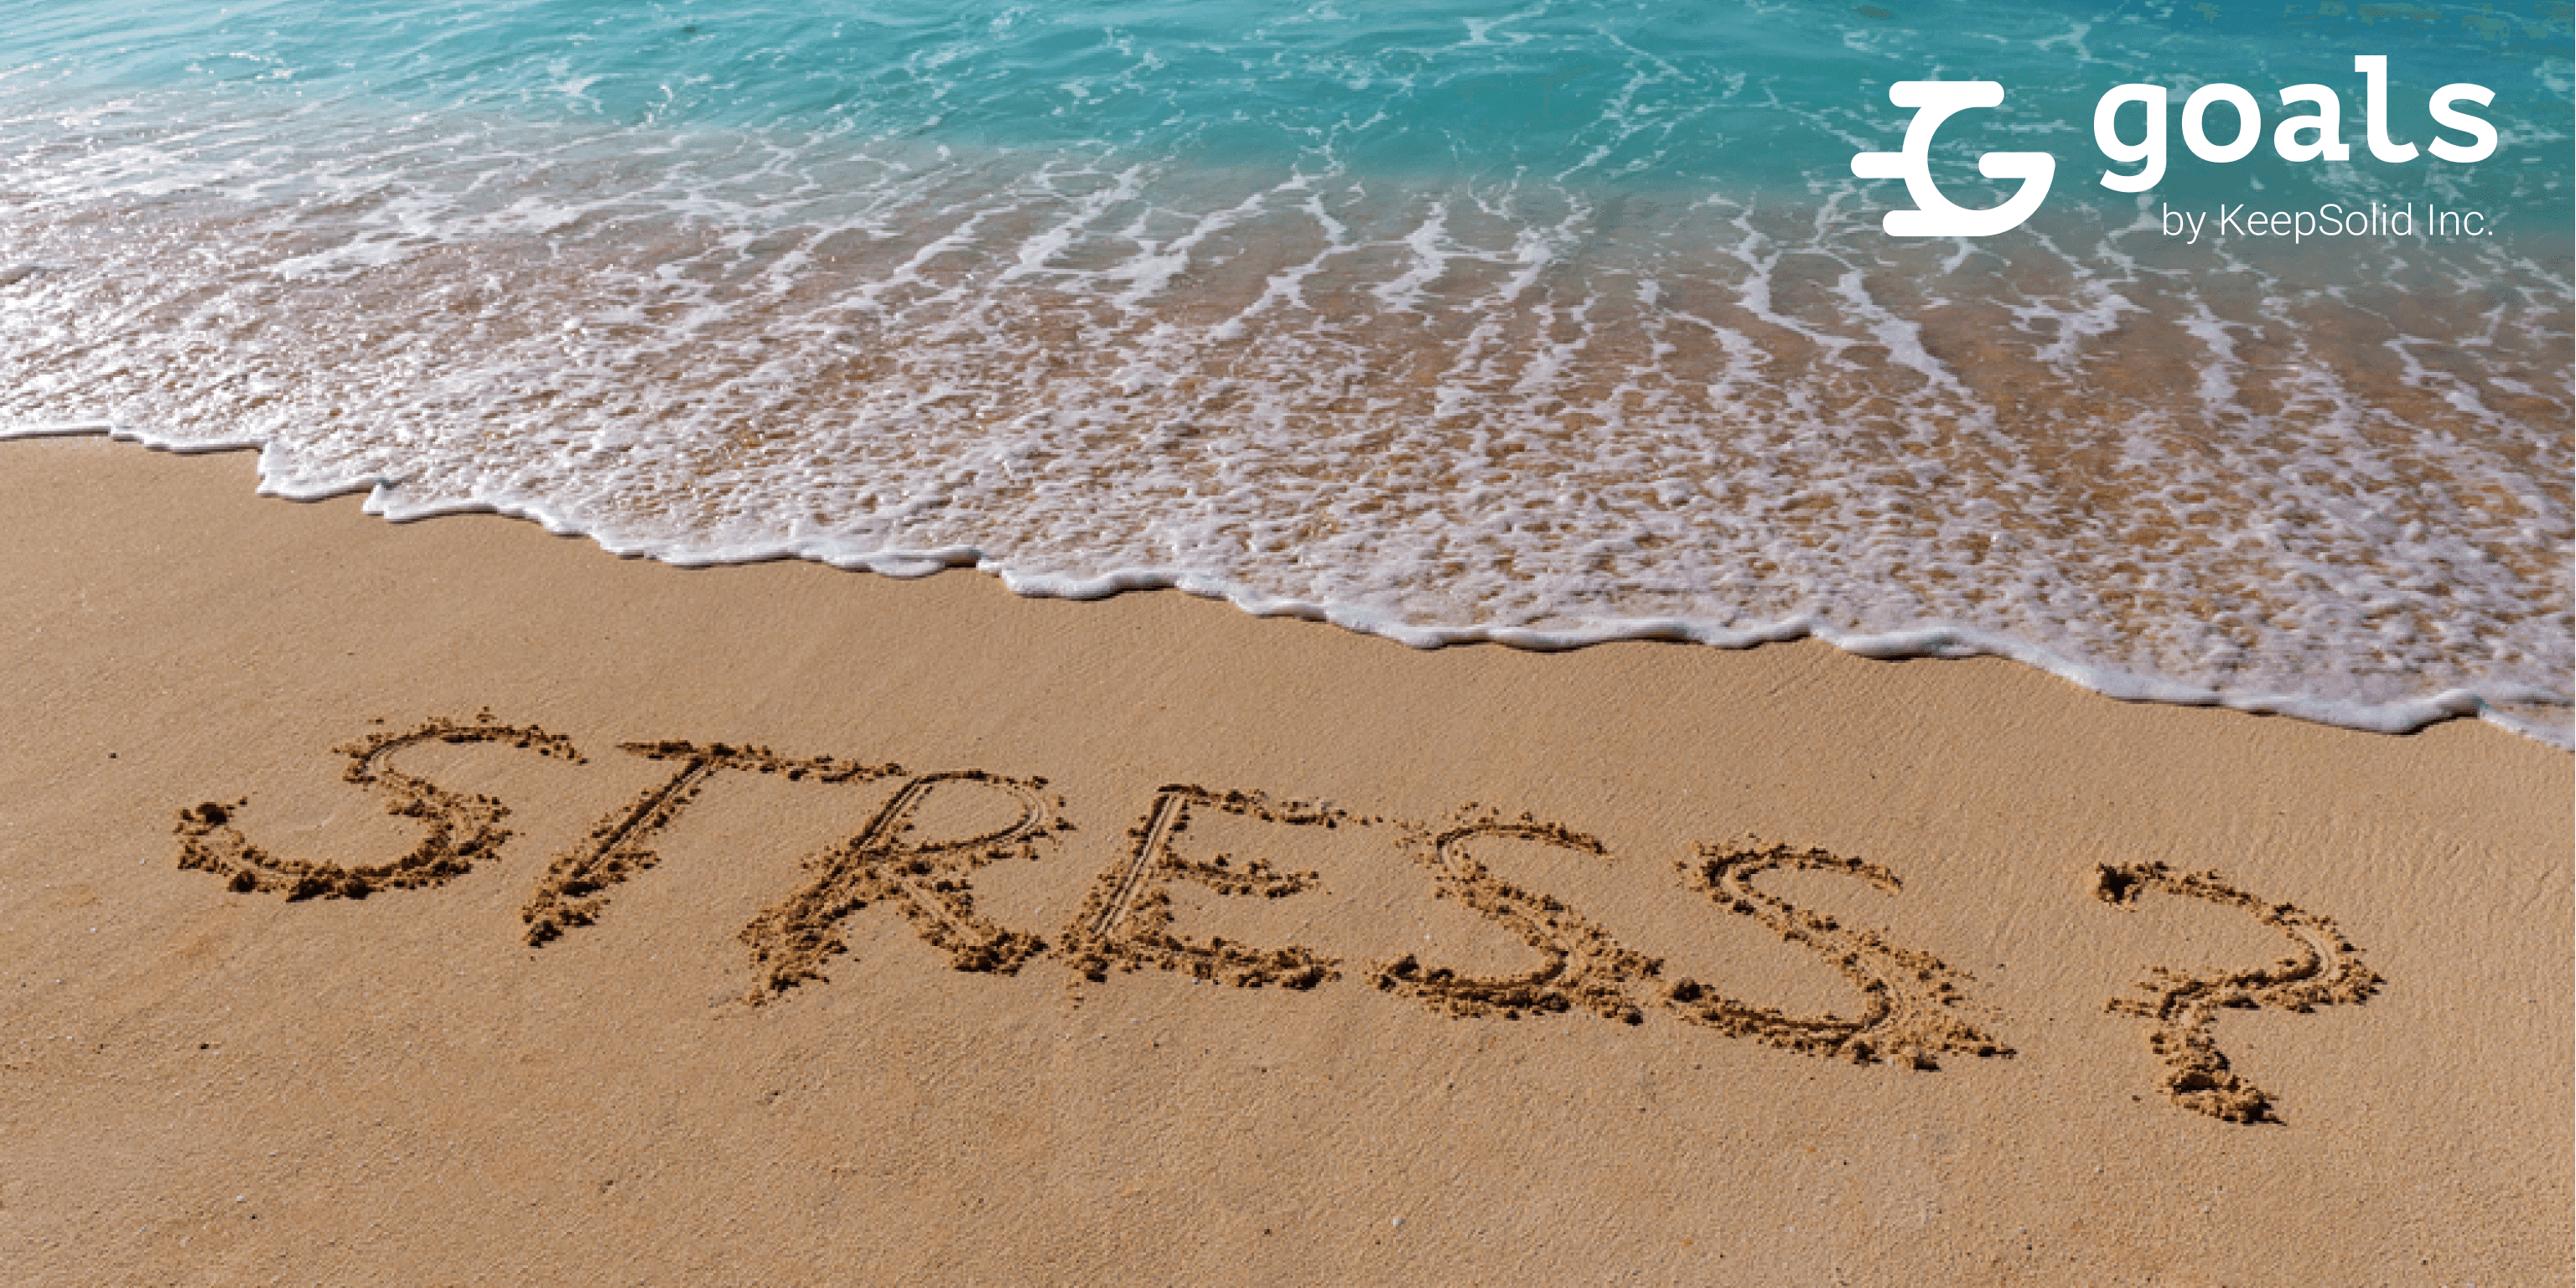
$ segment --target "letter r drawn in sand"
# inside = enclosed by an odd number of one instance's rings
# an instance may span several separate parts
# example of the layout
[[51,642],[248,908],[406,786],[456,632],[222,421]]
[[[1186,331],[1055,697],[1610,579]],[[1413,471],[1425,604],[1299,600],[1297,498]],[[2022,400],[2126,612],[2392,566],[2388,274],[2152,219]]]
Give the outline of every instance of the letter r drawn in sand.
[[[1037,936],[1003,927],[976,911],[969,873],[1007,856],[1035,860],[1069,824],[1062,819],[1062,803],[1046,792],[1046,780],[1010,778],[978,769],[921,774],[907,781],[856,836],[806,861],[813,880],[789,898],[763,911],[739,933],[760,977],[744,1000],[759,1005],[808,980],[823,980],[822,963],[847,949],[835,926],[843,918],[880,900],[894,905],[924,942],[947,954],[952,969],[1010,975],[1048,946]],[[931,799],[965,793],[999,797],[1012,817],[1010,822],[959,838],[924,840],[915,835],[923,808]]]

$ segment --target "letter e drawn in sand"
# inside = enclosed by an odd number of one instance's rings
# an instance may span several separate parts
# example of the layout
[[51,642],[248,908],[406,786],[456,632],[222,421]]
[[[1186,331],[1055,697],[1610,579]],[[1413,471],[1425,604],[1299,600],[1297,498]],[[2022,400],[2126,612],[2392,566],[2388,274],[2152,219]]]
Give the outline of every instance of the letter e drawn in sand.
[[574,927],[592,924],[607,901],[607,888],[657,864],[660,857],[643,843],[672,825],[718,772],[729,769],[781,775],[797,782],[808,778],[827,784],[870,781],[904,772],[898,764],[871,764],[827,758],[792,759],[778,756],[763,746],[736,747],[725,743],[706,745],[669,741],[620,744],[620,749],[645,758],[679,762],[673,776],[642,793],[633,803],[603,818],[580,844],[556,856],[521,912],[529,945],[540,946]]
[[1283,898],[1315,888],[1319,876],[1313,871],[1278,872],[1265,858],[1217,854],[1202,862],[1183,856],[1177,843],[1195,809],[1213,809],[1277,825],[1338,827],[1345,822],[1364,822],[1329,807],[1293,801],[1278,802],[1251,791],[1220,792],[1187,784],[1159,787],[1144,820],[1128,834],[1135,846],[1127,858],[1103,877],[1066,932],[1065,956],[1080,980],[1102,981],[1112,965],[1130,971],[1148,966],[1190,974],[1200,980],[1250,988],[1273,984],[1300,991],[1336,977],[1338,960],[1296,945],[1263,949],[1215,938],[1203,943],[1171,933],[1174,916],[1165,883],[1176,878],[1192,881],[1222,894]]
[[[1001,927],[976,912],[968,872],[1008,856],[1036,860],[1057,833],[1069,830],[1060,801],[1045,792],[1045,780],[1008,778],[976,769],[919,775],[904,784],[858,835],[807,861],[812,883],[764,911],[740,932],[759,977],[744,1001],[758,1005],[807,980],[823,980],[822,963],[847,947],[834,928],[839,920],[878,901],[892,902],[926,943],[948,954],[953,969],[1010,974],[1047,947],[1039,937]],[[1011,823],[958,839],[923,841],[912,835],[925,802],[962,791],[1000,796],[1015,813]]]
[[2267,967],[2196,977],[2160,967],[2136,986],[2146,998],[2114,998],[2105,1004],[2108,1011],[2150,1020],[2149,1046],[2168,1068],[2161,1089],[2181,1106],[2235,1124],[2275,1121],[2270,1094],[2234,1072],[2210,1033],[2220,1009],[2267,1007],[2307,1014],[2319,1006],[2360,1003],[2375,993],[2383,980],[2360,960],[2360,953],[2331,919],[2285,904],[2270,904],[2222,882],[2214,871],[2180,875],[2161,863],[2096,866],[2091,879],[2097,899],[2132,910],[2142,889],[2152,889],[2244,909],[2296,942],[2300,951]]
[[1524,814],[1512,821],[1470,806],[1446,827],[1406,829],[1405,847],[1415,860],[1432,870],[1439,884],[1434,897],[1452,897],[1520,938],[1541,955],[1541,964],[1522,975],[1491,977],[1463,976],[1446,967],[1426,967],[1413,954],[1373,965],[1370,979],[1382,990],[1417,999],[1452,1016],[1517,1018],[1532,1012],[1558,1013],[1578,1008],[1621,1023],[1641,1024],[1643,1015],[1627,995],[1626,984],[1658,975],[1662,962],[1630,950],[1555,897],[1525,890],[1500,879],[1471,853],[1475,842],[1499,838],[1532,841],[1607,861],[1611,854],[1596,838]]
[[181,810],[176,830],[181,843],[178,867],[215,873],[235,892],[282,891],[290,901],[311,898],[363,898],[376,891],[438,886],[470,870],[478,860],[493,856],[512,833],[500,824],[510,811],[497,798],[455,792],[392,767],[388,761],[398,751],[425,743],[501,743],[579,764],[583,759],[569,740],[532,726],[499,725],[486,713],[470,724],[435,718],[407,731],[378,733],[334,749],[352,761],[342,777],[350,784],[378,789],[386,796],[388,814],[421,820],[428,828],[412,851],[386,864],[345,866],[276,856],[249,841],[233,822],[247,801],[227,806],[211,802]]
[[1819,954],[1861,992],[1865,1006],[1860,1016],[1798,1016],[1721,997],[1696,980],[1678,979],[1666,992],[1667,1003],[1686,1020],[1804,1054],[1838,1056],[1860,1063],[1886,1060],[1923,1071],[1937,1069],[1940,1055],[2008,1056],[2014,1053],[1973,1022],[1958,984],[1968,977],[1931,955],[1892,944],[1881,931],[1846,929],[1831,917],[1800,909],[1753,886],[1754,876],[1775,869],[1833,872],[1853,876],[1888,894],[1900,889],[1898,878],[1886,867],[1811,848],[1802,850],[1750,840],[1737,844],[1700,846],[1698,863],[1678,865],[1689,887],[1706,894],[1728,911],[1755,918],[1786,941]]

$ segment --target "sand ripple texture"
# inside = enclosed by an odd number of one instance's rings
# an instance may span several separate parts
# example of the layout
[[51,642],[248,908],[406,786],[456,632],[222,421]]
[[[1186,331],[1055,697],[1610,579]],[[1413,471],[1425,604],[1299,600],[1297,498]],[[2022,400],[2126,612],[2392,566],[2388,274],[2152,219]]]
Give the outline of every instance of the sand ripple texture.
[[[1418,99],[1511,72],[1552,36],[1486,24],[1366,66],[1297,65],[1349,89],[1339,115],[1242,96],[1240,118],[1275,127],[1237,147],[1212,115],[1179,142],[1107,126],[1034,139],[938,128],[983,83],[912,50],[872,109],[681,121],[558,67],[503,95],[259,90],[255,66],[215,87],[110,93],[52,63],[0,70],[0,423],[13,434],[105,429],[182,450],[259,445],[265,489],[300,498],[361,489],[390,518],[496,509],[673,563],[800,557],[904,576],[972,564],[1026,593],[1080,597],[1164,585],[1428,645],[1483,639],[1544,648],[1639,636],[1741,645],[1811,633],[1864,654],[2005,654],[2121,697],[2229,705],[2393,731],[2464,713],[2571,746],[2571,275],[2564,236],[2183,242],[2163,235],[2152,201],[2054,205],[2019,233],[1977,242],[1895,242],[1877,230],[1894,188],[1849,179],[1847,155],[1902,135],[1894,108],[1794,99],[1729,65],[1607,36],[1576,119],[1520,152],[1438,147]],[[1137,98],[1161,65],[1133,40],[1079,48],[1100,64],[1029,101]],[[1728,121],[1808,148],[1766,170],[1712,171]],[[2563,162],[2513,201],[2564,206]],[[2355,200],[2434,201],[2346,174]]]

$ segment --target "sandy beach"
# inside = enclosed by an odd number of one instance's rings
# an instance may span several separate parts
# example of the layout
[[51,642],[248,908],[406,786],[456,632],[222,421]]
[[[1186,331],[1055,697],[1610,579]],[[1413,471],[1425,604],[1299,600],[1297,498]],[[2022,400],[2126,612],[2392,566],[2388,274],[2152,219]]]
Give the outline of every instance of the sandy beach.
[[2472,720],[2393,737],[2218,710],[2118,703],[2001,660],[1870,662],[1811,642],[1740,651],[1639,642],[1547,655],[1478,646],[1430,651],[1164,592],[1082,603],[1023,599],[968,571],[908,582],[787,563],[683,571],[488,515],[388,525],[350,497],[308,505],[257,497],[250,454],[181,457],[75,437],[0,445],[0,693],[0,1278],[14,1284],[850,1284],[2534,1285],[2569,1282],[2576,1159],[2576,758]]

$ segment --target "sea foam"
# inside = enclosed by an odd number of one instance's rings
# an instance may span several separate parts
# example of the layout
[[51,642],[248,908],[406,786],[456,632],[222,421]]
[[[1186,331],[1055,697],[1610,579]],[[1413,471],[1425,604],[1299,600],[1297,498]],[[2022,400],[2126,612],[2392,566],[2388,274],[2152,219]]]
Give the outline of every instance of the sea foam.
[[[264,492],[306,498],[360,490],[388,518],[492,510],[675,564],[801,558],[900,576],[978,566],[1025,594],[1082,597],[1163,586],[1430,646],[1483,640],[1542,650],[1641,637],[1735,647],[1808,635],[1867,656],[2004,655],[2120,698],[2238,707],[2391,732],[2471,713],[2563,747],[2570,735],[2570,268],[2565,241],[2564,55],[2531,54],[2520,99],[2500,97],[2511,164],[2444,174],[2438,194],[2356,166],[2243,173],[2297,199],[2476,202],[2520,218],[2512,236],[2263,242],[2165,237],[2156,210],[2190,193],[2072,196],[2014,234],[1972,242],[1886,239],[1877,218],[1900,195],[1850,178],[1847,158],[1902,136],[1883,84],[1964,54],[1960,35],[1762,12],[1670,22],[1551,2],[1517,15],[1247,8],[1232,27],[1181,7],[1107,20],[1034,8],[829,7],[802,23],[698,5],[640,24],[580,5],[165,26],[55,17],[0,75],[0,434],[103,430],[176,450],[258,447]],[[1993,65],[2116,81],[2213,44],[2179,23],[2110,30],[1996,11]],[[2013,131],[2072,158],[2089,145],[2080,93],[2057,89],[2000,114]],[[2228,49],[2263,84],[2319,47],[2288,36]]]

